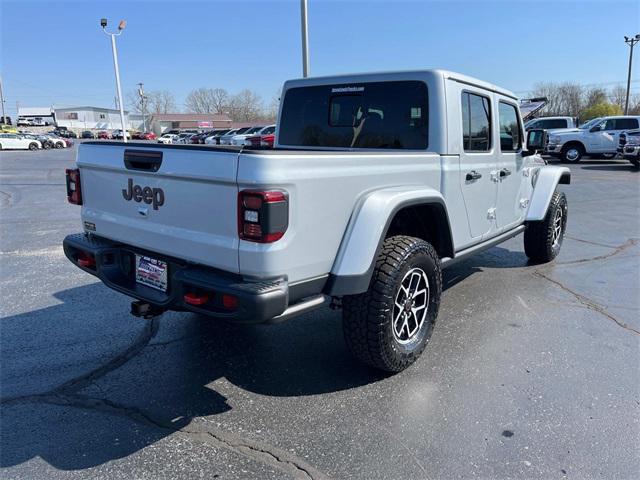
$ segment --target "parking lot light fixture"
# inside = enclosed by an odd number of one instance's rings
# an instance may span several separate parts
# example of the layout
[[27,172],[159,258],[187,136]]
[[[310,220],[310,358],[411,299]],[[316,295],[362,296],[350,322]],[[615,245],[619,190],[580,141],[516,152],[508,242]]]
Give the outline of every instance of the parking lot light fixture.
[[628,110],[630,91],[631,75],[632,65],[633,49],[636,43],[640,42],[640,34],[636,34],[634,37],[630,37],[624,36],[625,42],[629,45],[630,49],[628,69],[628,74],[626,94],[624,114],[626,115],[628,114]]
[[109,33],[106,29],[108,23],[106,18],[102,18],[100,23],[104,33],[111,38],[112,51],[116,81],[118,100],[121,122],[121,127],[123,138],[123,142],[127,143],[127,132],[124,114],[124,106],[122,96],[118,60],[115,36],[121,35],[126,25],[126,20],[121,20],[118,26],[118,33]]

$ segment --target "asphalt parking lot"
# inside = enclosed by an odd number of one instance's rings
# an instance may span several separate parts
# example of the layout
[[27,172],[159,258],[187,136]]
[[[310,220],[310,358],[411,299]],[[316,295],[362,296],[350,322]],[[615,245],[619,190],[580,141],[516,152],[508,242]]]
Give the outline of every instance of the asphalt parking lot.
[[439,320],[429,346],[416,364],[397,376],[384,376],[352,362],[343,340],[339,312],[324,309],[277,326],[229,326],[193,314],[169,313],[149,322],[128,315],[130,301],[71,265],[62,254],[62,237],[81,230],[78,207],[66,204],[63,169],[72,165],[75,149],[0,153],[1,288],[0,327],[0,368],[1,409],[0,478],[273,478],[434,479],[457,478],[638,478],[640,461],[640,174],[626,161],[588,160],[572,168],[573,184],[564,188],[569,200],[569,226],[561,255],[554,263],[542,266],[527,265],[521,236],[447,270]]

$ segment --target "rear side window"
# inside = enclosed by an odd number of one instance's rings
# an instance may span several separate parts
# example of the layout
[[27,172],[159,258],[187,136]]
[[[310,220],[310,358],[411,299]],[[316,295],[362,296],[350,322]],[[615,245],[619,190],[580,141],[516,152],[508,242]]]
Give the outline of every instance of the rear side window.
[[486,97],[467,92],[463,92],[461,101],[462,105],[463,137],[463,142],[464,150],[468,152],[482,152],[491,150],[491,117],[490,100]]
[[522,135],[516,107],[510,104],[500,102],[499,105],[500,143],[501,151],[504,152],[521,150],[522,142]]
[[542,126],[538,128],[550,129],[563,128],[567,128],[567,120],[565,119],[552,119],[548,120],[542,121]]
[[615,119],[615,125],[614,129],[617,130],[635,129],[638,128],[638,120],[634,118],[617,118],[619,119]]
[[348,148],[401,149],[425,150],[428,146],[428,99],[426,83],[418,81],[391,81],[292,88],[286,92],[283,103],[279,133],[279,144],[293,146],[314,146]]

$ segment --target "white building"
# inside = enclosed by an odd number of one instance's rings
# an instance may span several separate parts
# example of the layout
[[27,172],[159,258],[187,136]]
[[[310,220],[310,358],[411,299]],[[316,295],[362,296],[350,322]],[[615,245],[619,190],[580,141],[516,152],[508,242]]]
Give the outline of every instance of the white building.
[[[55,123],[59,127],[65,127],[69,129],[89,129],[112,130],[121,128],[120,110],[113,109],[87,106],[80,106],[78,107],[54,108]],[[129,123],[128,112],[125,110],[125,128],[129,128]]]
[[17,123],[23,124],[41,126],[54,125],[55,121],[52,107],[18,107],[18,116]]

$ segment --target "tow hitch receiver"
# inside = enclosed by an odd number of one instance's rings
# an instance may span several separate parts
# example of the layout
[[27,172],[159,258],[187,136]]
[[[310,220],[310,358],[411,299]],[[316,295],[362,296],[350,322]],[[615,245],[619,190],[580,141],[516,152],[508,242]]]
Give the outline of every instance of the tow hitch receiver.
[[159,307],[143,301],[133,301],[131,304],[131,314],[137,317],[141,317],[145,319],[151,319],[160,315],[164,313],[166,310]]

